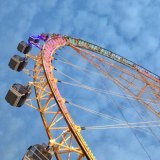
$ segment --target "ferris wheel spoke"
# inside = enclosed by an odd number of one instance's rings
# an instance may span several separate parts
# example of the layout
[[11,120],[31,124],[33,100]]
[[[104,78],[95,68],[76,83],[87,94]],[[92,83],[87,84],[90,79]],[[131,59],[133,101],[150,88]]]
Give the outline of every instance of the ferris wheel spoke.
[[[94,88],[87,85],[76,83],[72,83],[64,81],[59,81],[60,83],[76,87],[78,87],[88,90],[95,92],[97,94],[101,94],[106,95],[104,94],[108,95],[107,94],[109,95],[116,96],[121,98],[133,100],[135,101],[135,98],[132,96],[127,95],[127,96],[122,95],[122,94],[111,91],[106,90],[97,88]],[[147,103],[150,104],[159,105],[159,104],[158,102],[154,102],[151,98],[151,101],[150,99],[138,98],[136,99],[142,100]]]
[[114,121],[118,123],[123,122],[125,122],[117,118],[110,116],[106,114],[102,113],[96,111],[83,106],[75,104],[76,103],[68,102],[68,104],[70,104],[72,106],[76,107],[85,111],[96,115],[104,118],[108,120]]
[[126,92],[130,95],[134,96],[134,98],[142,104],[149,110],[154,113],[157,117],[160,117],[159,110],[158,111],[150,105],[147,103],[143,101],[138,98],[137,97],[132,91],[133,90],[131,90],[124,85],[126,83],[122,83],[119,78],[118,80],[117,77],[115,78],[111,75],[105,72],[99,65],[95,64],[95,62],[94,62],[87,57],[79,48],[79,51],[76,47],[77,52],[91,64],[106,76],[111,80],[117,85],[120,87]]
[[[141,97],[140,96],[145,89],[147,85],[146,85],[140,89],[138,90],[140,90],[138,95],[136,96],[133,95],[133,96],[126,95],[128,96],[117,95],[117,93],[115,94],[114,92],[113,95],[117,96],[121,96],[123,99],[123,97],[128,99],[139,100],[143,102],[143,101],[146,103],[142,103],[147,106],[147,107],[153,105],[157,105],[160,103],[158,101],[153,99],[152,97],[152,99],[148,99]],[[59,73],[67,77],[75,82],[79,83],[81,83],[76,80],[72,78],[71,78],[67,75],[60,71],[59,72]],[[79,85],[75,84],[67,83],[74,86],[78,86]],[[153,110],[151,107],[149,108],[152,110]],[[64,82],[60,81],[63,83],[66,83]],[[88,87],[84,87],[82,88],[86,88]]]
[[[129,81],[121,75],[119,77],[126,81],[128,85],[129,84],[126,88],[128,88],[129,91],[129,86],[130,88],[132,84],[138,91],[137,95],[135,95],[137,101],[137,99],[139,99],[143,101],[147,101],[151,104],[154,103],[152,104],[157,104],[158,106],[159,100],[157,99],[153,99],[155,98],[149,99],[144,98],[141,96],[143,92],[144,94],[147,87],[149,87],[145,82],[144,86],[141,88],[140,88],[134,85],[133,82],[135,79],[135,77],[132,77],[134,78],[130,81]],[[64,61],[66,62],[62,61],[65,63],[72,66],[73,67],[77,68],[79,70],[83,71],[87,71],[87,73],[94,73],[89,71],[84,68],[80,67],[76,65],[71,64],[71,63],[66,60]],[[80,83],[74,79],[71,77],[70,77],[61,71],[60,71],[56,69],[57,72],[67,77],[75,82]],[[135,100],[134,96],[131,96],[131,100],[133,98]],[[124,97],[128,98],[126,97],[130,98],[129,95]],[[98,75],[102,75],[104,74],[100,74]]]

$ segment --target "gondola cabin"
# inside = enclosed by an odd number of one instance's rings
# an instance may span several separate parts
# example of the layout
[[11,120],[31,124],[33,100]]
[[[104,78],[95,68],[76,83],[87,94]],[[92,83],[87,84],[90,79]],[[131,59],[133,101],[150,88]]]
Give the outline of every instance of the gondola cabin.
[[20,107],[24,104],[26,100],[29,96],[31,93],[31,88],[28,86],[26,86],[16,83],[12,85],[7,94],[5,98],[7,102],[11,105],[16,107]]
[[24,156],[22,160],[51,160],[52,158],[51,152],[50,154],[46,148],[47,146],[43,144],[42,145],[40,144],[35,144],[37,145],[30,146],[27,150],[27,151]]
[[18,55],[14,55],[10,60],[9,64],[8,65],[10,68],[19,72],[22,71],[27,64],[28,62],[26,58],[21,57]]
[[23,41],[22,41],[18,44],[17,49],[17,50],[25,54],[29,53],[32,48],[31,44],[29,44]]

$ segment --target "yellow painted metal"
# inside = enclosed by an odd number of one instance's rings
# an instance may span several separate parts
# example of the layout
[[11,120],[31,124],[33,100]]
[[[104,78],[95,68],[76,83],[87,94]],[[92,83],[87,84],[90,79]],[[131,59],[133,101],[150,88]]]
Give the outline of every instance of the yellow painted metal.
[[[58,88],[56,86],[57,81],[54,77],[54,75],[46,75],[49,74],[45,71],[45,67],[43,64],[43,59],[41,51],[38,56],[34,57],[35,58],[28,56],[31,58],[35,61],[35,66],[33,70],[33,82],[29,83],[34,86],[36,98],[27,100],[26,104],[32,108],[36,109],[40,113],[45,130],[49,140],[49,144],[53,149],[56,159],[61,159],[63,158],[65,154],[68,160],[73,157],[72,153],[76,159],[86,159],[93,160],[95,159],[93,155],[89,149],[87,145],[83,139],[80,133],[80,127],[76,125],[75,125],[66,108],[65,103],[65,99],[62,98],[58,92]],[[37,101],[38,107],[38,108],[32,104],[32,101]],[[64,121],[62,126],[58,126],[61,121]],[[50,120],[48,121],[47,115],[48,116],[50,116]],[[52,71],[53,67],[51,67],[51,70],[50,74]],[[58,131],[62,131],[59,134]]]

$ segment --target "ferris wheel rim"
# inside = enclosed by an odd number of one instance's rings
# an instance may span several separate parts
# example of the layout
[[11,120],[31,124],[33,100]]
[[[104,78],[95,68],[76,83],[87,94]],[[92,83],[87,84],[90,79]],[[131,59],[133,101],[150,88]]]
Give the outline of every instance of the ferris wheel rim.
[[[44,70],[45,76],[51,91],[54,98],[66,122],[68,126],[70,131],[71,131],[74,136],[74,137],[79,145],[83,152],[85,157],[88,159],[95,159],[92,153],[88,147],[86,143],[83,139],[79,131],[79,130],[78,126],[75,125],[66,108],[67,107],[63,107],[64,104],[61,103],[65,103],[64,102],[60,94],[56,85],[55,79],[53,74],[52,73],[50,64],[52,59],[51,57],[53,53],[54,51],[56,51],[51,48],[54,44],[51,42],[49,41],[54,41],[56,40],[51,38],[47,40],[43,46],[43,48],[41,52],[42,64]],[[50,133],[48,133],[48,132],[43,119],[43,114],[44,113],[40,112],[42,120],[44,125],[49,139],[51,138]],[[46,43],[51,43],[50,48],[47,49],[49,49],[50,49],[50,53],[47,55],[46,56],[44,52],[47,51]],[[62,45],[55,46],[55,49],[59,49],[58,48],[66,45],[66,41],[62,41],[65,43]],[[56,91],[53,91],[53,84],[54,86]],[[63,109],[61,108],[62,106],[63,108]],[[56,96],[57,94],[57,98]],[[39,106],[39,103],[38,104]]]
[[[97,50],[102,49],[104,49],[98,46],[96,47],[99,47],[99,49],[96,48],[97,49],[92,49],[87,46],[88,42],[74,38],[71,38],[71,36],[69,40],[66,36],[54,35],[45,42],[41,51],[42,64],[43,66],[45,75],[49,85],[52,90],[52,83],[54,79],[51,80],[48,75],[50,74],[52,70],[51,68],[52,54],[54,54],[55,50],[56,50],[61,47],[65,46],[69,46],[72,47],[72,46],[76,47],[80,47],[80,48],[89,50],[97,53],[99,54],[101,53]],[[155,74],[140,66],[140,68],[142,68],[146,71],[149,72],[146,74],[145,72],[142,72],[139,70],[138,70],[132,66],[129,65],[118,60],[113,57],[105,56],[112,59],[113,60],[123,64],[124,65],[133,69],[139,72],[148,77],[157,82],[158,80],[158,83],[160,79],[159,79],[160,77]],[[49,48],[49,46],[51,47],[57,39],[57,41],[62,40],[63,42],[63,44],[57,43],[57,46],[53,49],[54,48]],[[83,48],[80,44],[79,46],[79,42],[83,42],[86,43],[84,47]],[[77,41],[77,44],[73,44],[75,43],[70,40]],[[47,49],[49,54],[48,55],[43,52],[47,51]],[[47,43],[50,43],[50,45],[48,46],[46,48]],[[91,45],[95,46],[97,45],[95,45],[90,43]],[[130,61],[126,59],[129,63],[130,62],[132,61]],[[77,131],[79,130],[75,128],[76,132]],[[69,114],[67,110],[66,114]],[[52,78],[54,78],[53,75],[52,73]],[[112,51],[113,55],[115,54]],[[47,67],[44,65],[48,65]],[[70,129],[73,131],[71,127]],[[132,62],[134,64],[134,65],[136,64]],[[42,114],[41,111],[40,114]],[[65,119],[66,121],[68,120],[66,119]],[[86,154],[88,152],[87,150]],[[56,97],[55,99],[57,100]],[[63,111],[62,109],[61,112]],[[53,44],[52,42],[53,40]],[[108,52],[110,52],[109,50]],[[103,55],[102,53],[101,55]],[[138,66],[139,68],[139,65]],[[149,73],[149,76],[148,74]],[[41,116],[42,118],[42,115]],[[89,160],[89,157],[88,158]]]

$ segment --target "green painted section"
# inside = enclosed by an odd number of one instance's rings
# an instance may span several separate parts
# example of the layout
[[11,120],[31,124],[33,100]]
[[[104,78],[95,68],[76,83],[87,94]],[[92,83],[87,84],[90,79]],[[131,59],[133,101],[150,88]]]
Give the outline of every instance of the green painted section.
[[148,70],[137,64],[117,54],[103,48],[94,44],[88,42],[80,39],[73,38],[68,36],[64,36],[64,37],[68,43],[76,47],[78,47],[86,49],[92,51],[109,58],[131,68],[141,73],[150,78],[159,82],[160,80],[160,76],[157,75]]

